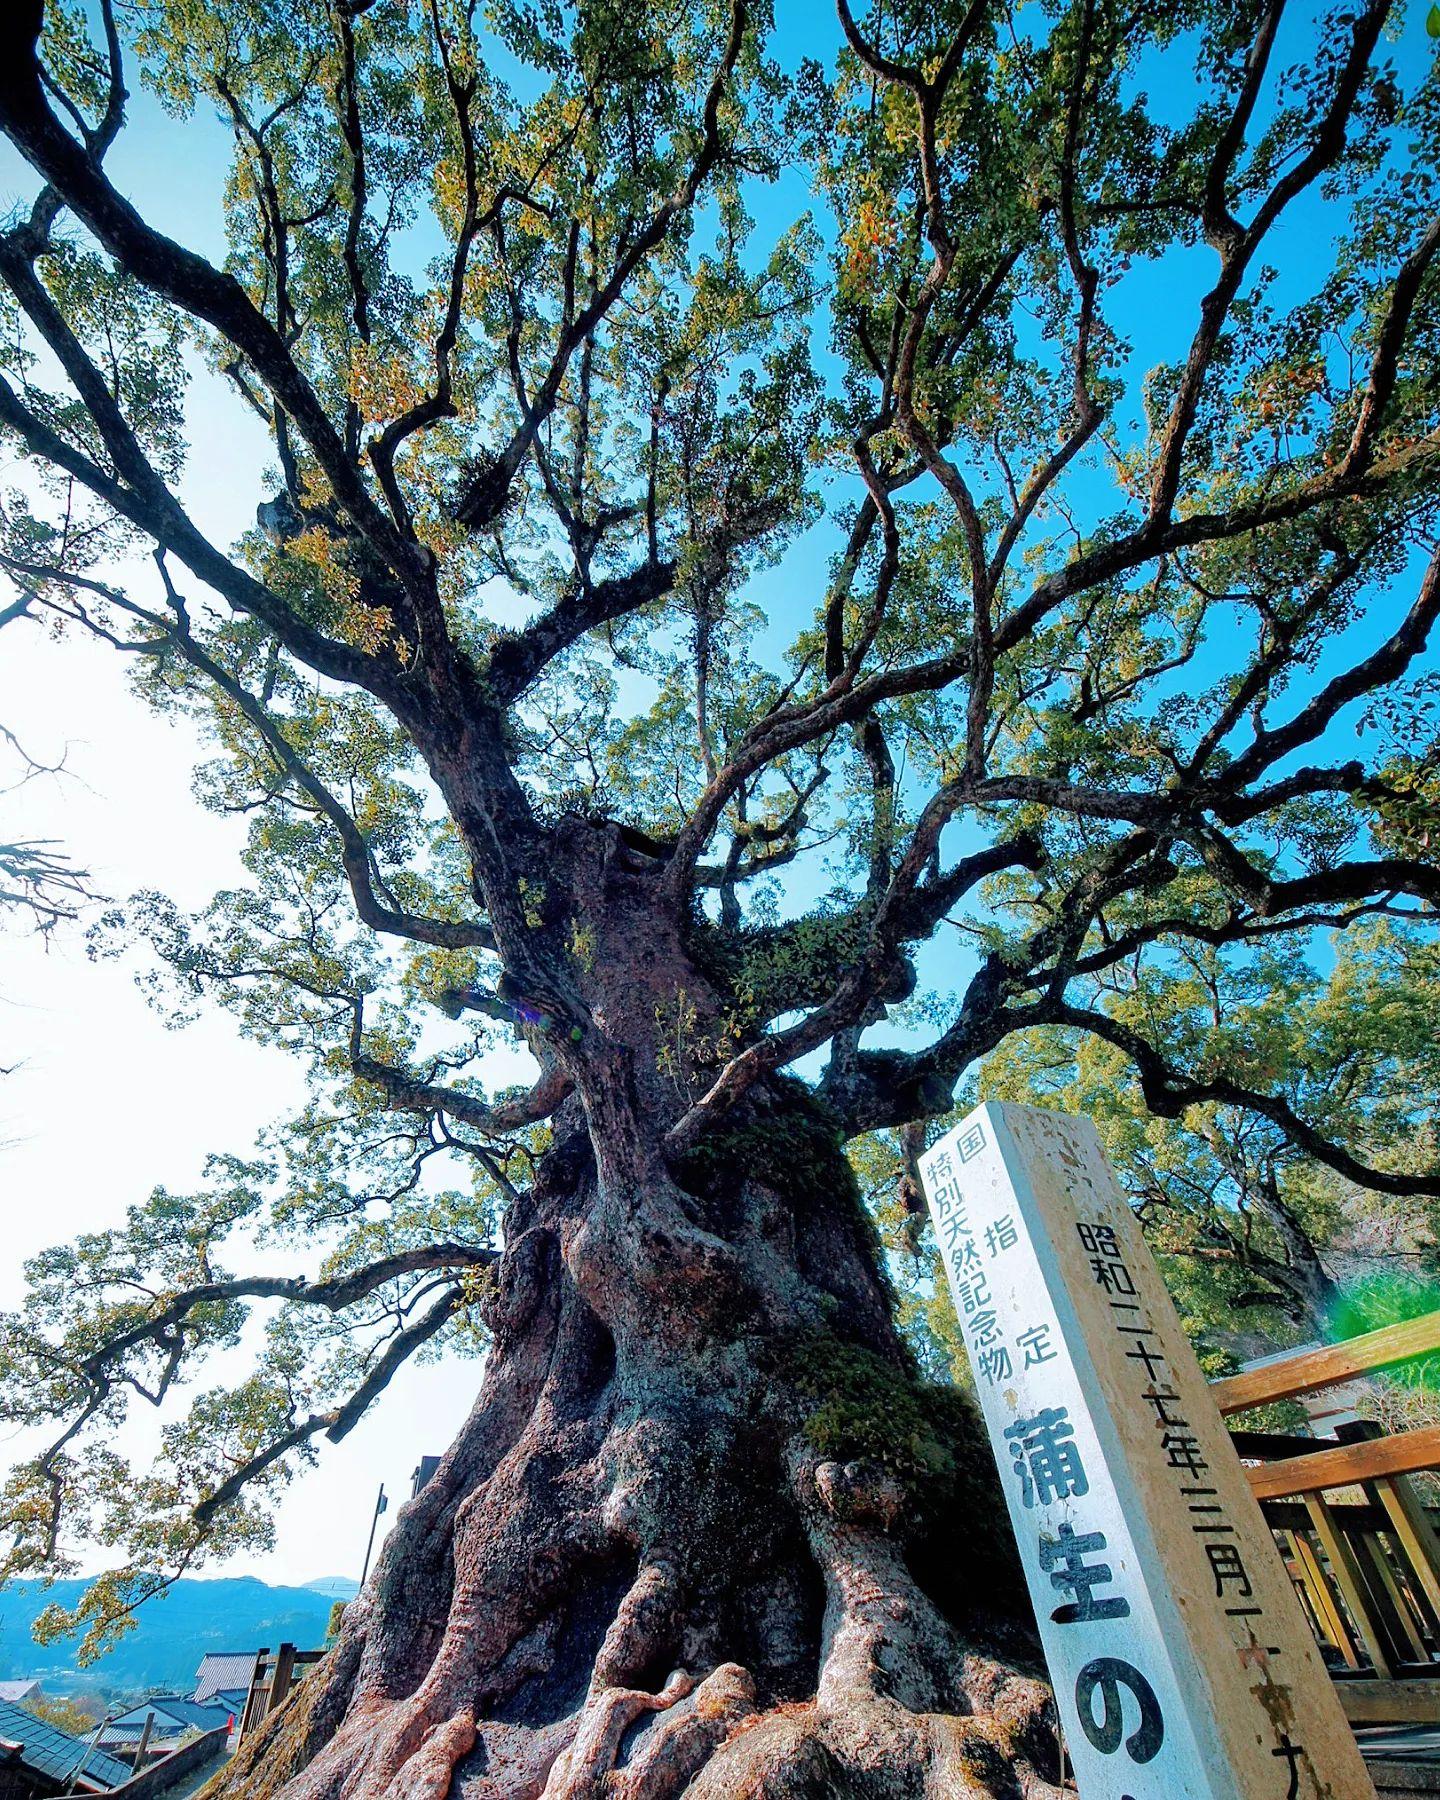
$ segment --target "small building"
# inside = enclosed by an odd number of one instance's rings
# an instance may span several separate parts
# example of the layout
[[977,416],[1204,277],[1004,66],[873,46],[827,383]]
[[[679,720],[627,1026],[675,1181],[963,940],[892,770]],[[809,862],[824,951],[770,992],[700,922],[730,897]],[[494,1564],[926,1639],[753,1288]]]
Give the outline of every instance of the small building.
[[[199,1704],[190,1696],[162,1695],[150,1697],[104,1724],[98,1742],[100,1749],[133,1762],[143,1740],[147,1763],[172,1753],[186,1740],[224,1727],[240,1713],[238,1707],[226,1705],[220,1695],[210,1704]],[[147,1718],[151,1727],[146,1735]]]
[[240,1717],[256,1673],[257,1651],[231,1653],[206,1653],[197,1671],[196,1684],[191,1700],[200,1705],[224,1705]]
[[72,1736],[14,1704],[0,1700],[0,1800],[44,1800],[67,1793],[108,1794],[130,1779],[132,1771],[128,1764],[92,1745],[90,1740]]

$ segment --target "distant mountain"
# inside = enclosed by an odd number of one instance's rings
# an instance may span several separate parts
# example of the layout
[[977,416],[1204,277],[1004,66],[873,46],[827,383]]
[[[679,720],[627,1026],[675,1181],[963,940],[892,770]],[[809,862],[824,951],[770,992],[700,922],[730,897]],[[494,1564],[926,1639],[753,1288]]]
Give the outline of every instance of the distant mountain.
[[[156,1689],[183,1693],[192,1690],[198,1665],[206,1652],[240,1652],[292,1642],[302,1649],[320,1646],[334,1600],[349,1597],[322,1581],[306,1587],[272,1587],[253,1577],[210,1579],[181,1579],[167,1593],[141,1606],[135,1629],[97,1663],[82,1671],[74,1661],[75,1639],[38,1646],[30,1634],[34,1619],[51,1602],[72,1606],[88,1584],[78,1580],[58,1582],[47,1590],[38,1582],[18,1580],[0,1588],[0,1679],[41,1678],[52,1691],[62,1692],[80,1686],[122,1695]],[[333,1578],[353,1593],[356,1584]]]
[[348,1602],[358,1594],[360,1584],[352,1578],[340,1576],[317,1578],[304,1584],[305,1591],[326,1595],[332,1600],[343,1600]]

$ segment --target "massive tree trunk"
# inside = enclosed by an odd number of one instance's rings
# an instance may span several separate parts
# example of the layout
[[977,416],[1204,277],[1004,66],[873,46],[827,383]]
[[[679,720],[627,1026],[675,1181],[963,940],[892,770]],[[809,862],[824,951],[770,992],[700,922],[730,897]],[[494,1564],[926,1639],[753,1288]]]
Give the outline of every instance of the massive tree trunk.
[[679,999],[695,1043],[715,1026],[721,1000],[697,968],[682,928],[607,889],[591,896],[586,1000],[609,1046],[584,1057],[534,1187],[513,1204],[487,1314],[495,1339],[475,1411],[429,1485],[401,1514],[366,1593],[347,1609],[340,1643],[291,1704],[238,1757],[230,1781],[236,1799],[284,1790],[289,1800],[441,1800],[451,1790],[475,1800],[778,1796],[1044,1795],[1057,1772],[1053,1719],[1025,1624],[1027,1610],[987,1446],[960,1396],[921,1383],[896,1331],[881,1257],[834,1130],[796,1082],[764,1087],[678,1170],[661,1158],[660,1136],[686,1102],[686,1072],[662,1042]]

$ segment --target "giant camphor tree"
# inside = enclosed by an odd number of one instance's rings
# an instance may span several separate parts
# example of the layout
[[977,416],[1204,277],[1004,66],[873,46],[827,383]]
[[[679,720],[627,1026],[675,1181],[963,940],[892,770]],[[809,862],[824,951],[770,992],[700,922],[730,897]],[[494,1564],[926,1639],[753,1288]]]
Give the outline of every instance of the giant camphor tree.
[[[1260,1118],[1309,1157],[1381,1195],[1436,1192],[1433,1170],[1369,1166],[1259,1060],[1205,1058],[1115,997],[1193,950],[1233,967],[1393,913],[1425,933],[1440,893],[1429,635],[1440,605],[1437,539],[1440,93],[1419,26],[1377,0],[1298,10],[1279,0],[905,0],[772,20],[764,1],[100,0],[87,13],[13,0],[0,23],[0,125],[35,177],[0,237],[5,351],[0,427],[18,462],[0,536],[9,623],[102,636],[133,659],[139,693],[210,733],[202,795],[251,821],[245,877],[198,919],[144,897],[110,925],[147,933],[181,996],[217,999],[309,1065],[303,1100],[249,1160],[219,1155],[202,1192],[154,1195],[114,1229],[38,1258],[4,1340],[4,1414],[49,1435],[5,1493],[10,1570],[52,1570],[94,1543],[121,1559],[83,1614],[100,1634],[218,1537],[231,1548],[264,1535],[268,1501],[322,1439],[343,1437],[408,1356],[471,1345],[487,1355],[474,1411],[431,1482],[403,1512],[331,1655],[231,1769],[232,1790],[297,1798],[1046,1795],[1058,1776],[1053,1732],[985,1449],[961,1396],[918,1375],[844,1146],[944,1116],[966,1071],[1022,1028],[1088,1034],[1120,1053],[1159,1116],[1215,1105]],[[163,236],[112,172],[132,86],[175,115],[218,117],[234,138],[222,255]],[[201,357],[266,428],[274,465],[255,469],[256,530],[214,543],[186,510],[184,372]],[[166,1408],[154,1466],[129,1470],[117,1426],[141,1398]],[[797,24],[826,46],[786,74]]]

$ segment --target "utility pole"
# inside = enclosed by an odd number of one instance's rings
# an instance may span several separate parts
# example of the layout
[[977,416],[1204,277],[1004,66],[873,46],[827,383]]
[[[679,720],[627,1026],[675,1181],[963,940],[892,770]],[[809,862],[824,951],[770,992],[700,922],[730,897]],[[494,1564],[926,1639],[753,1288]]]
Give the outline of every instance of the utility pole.
[[112,1721],[113,1714],[108,1709],[105,1715],[95,1728],[93,1735],[85,1746],[78,1762],[73,1770],[65,1792],[68,1797],[76,1794],[81,1775],[90,1757],[95,1751],[104,1732]]
[[360,1584],[362,1589],[367,1577],[379,1518],[387,1510],[388,1502],[382,1481],[379,1491],[371,1523]]
[[138,1746],[132,1759],[132,1772],[138,1775],[142,1770],[155,1718],[153,1708],[146,1713]]

